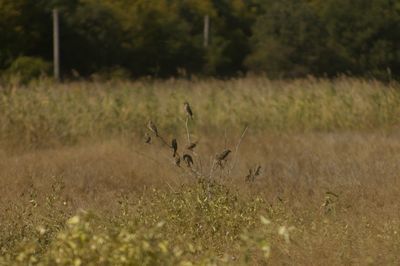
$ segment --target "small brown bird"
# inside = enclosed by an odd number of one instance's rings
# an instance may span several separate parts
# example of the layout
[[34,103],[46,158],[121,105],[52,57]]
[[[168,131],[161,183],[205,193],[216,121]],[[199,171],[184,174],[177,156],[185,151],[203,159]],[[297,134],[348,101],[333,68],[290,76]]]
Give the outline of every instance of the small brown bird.
[[189,117],[192,119],[193,119],[193,113],[190,106],[188,102],[184,102],[184,109],[186,113],[188,116]]
[[175,166],[176,164],[179,168],[180,166],[180,164],[181,160],[179,155],[178,154],[175,158]]
[[151,136],[147,133],[145,133],[145,142],[146,144],[150,144],[151,142]]
[[198,142],[196,141],[197,142],[192,142],[185,148],[191,151],[193,151],[193,150],[197,145]]
[[172,139],[171,144],[171,146],[173,150],[173,157],[177,156],[176,155],[176,154],[178,147],[177,141],[176,139]]
[[190,166],[193,165],[193,161],[192,157],[188,154],[184,154],[183,156],[183,160],[186,162],[188,167],[192,167]]
[[217,164],[219,166],[222,168],[223,168],[223,163],[221,162],[226,161],[227,156],[228,156],[231,151],[231,150],[228,149],[224,151],[216,156]]
[[219,161],[221,161],[226,160],[227,156],[231,153],[231,150],[228,149],[224,151],[216,156],[216,160]]
[[150,131],[152,131],[158,138],[158,131],[156,125],[150,120],[149,119],[148,124],[147,126]]

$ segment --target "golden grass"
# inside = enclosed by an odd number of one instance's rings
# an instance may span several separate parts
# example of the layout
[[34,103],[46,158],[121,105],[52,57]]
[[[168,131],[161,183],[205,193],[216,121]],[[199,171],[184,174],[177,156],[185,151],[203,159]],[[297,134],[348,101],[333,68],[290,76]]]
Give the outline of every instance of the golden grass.
[[89,139],[106,139],[118,135],[139,135],[143,133],[148,119],[153,119],[161,129],[171,134],[177,134],[182,125],[182,103],[186,100],[192,104],[196,117],[193,129],[200,133],[220,133],[226,130],[241,130],[244,125],[249,125],[253,131],[296,132],[316,131],[388,129],[400,123],[400,92],[398,83],[386,85],[379,82],[345,78],[330,81],[311,79],[288,81],[272,81],[262,78],[247,78],[224,81],[217,80],[191,81],[180,80],[124,82],[118,81],[103,83],[86,83],[82,82],[57,85],[45,82],[34,83],[28,88],[5,86],[0,94],[0,145],[13,147],[18,146],[34,148],[41,147],[54,147],[58,145],[67,145],[85,142]]
[[[5,95],[8,101],[23,102],[33,110],[37,108],[52,119],[46,120],[54,135],[43,135],[43,139],[53,143],[46,149],[36,149],[29,138],[30,149],[21,150],[21,144],[4,145],[0,158],[0,264],[9,265],[73,265],[216,265],[279,265],[284,264],[307,265],[397,265],[400,252],[400,205],[398,199],[400,191],[400,137],[397,127],[397,87],[359,80],[271,82],[263,79],[187,83],[183,81],[147,84],[153,96],[139,98],[140,92],[117,83],[120,88],[94,88],[97,84],[75,84],[70,87],[37,91],[15,90],[16,99]],[[220,176],[217,169],[214,182],[198,182],[177,169],[172,163],[171,152],[156,141],[151,145],[144,144],[141,138],[147,116],[151,113],[166,138],[176,137],[179,145],[186,139],[181,107],[174,105],[187,98],[195,111],[194,138],[200,138],[197,152],[203,155],[205,169],[211,163],[206,159],[227,148],[234,149],[245,123],[251,126],[240,147],[238,162],[230,176]],[[28,96],[40,98],[53,93],[61,97],[62,108],[57,112],[27,104]],[[127,108],[132,125],[107,124],[111,113],[100,99],[114,106],[120,92],[123,103],[117,107],[116,121],[123,121],[121,114]],[[58,138],[58,124],[54,123],[61,115],[65,116],[65,130],[79,137],[76,145]],[[244,182],[248,168],[262,165],[261,175],[252,183]],[[157,110],[147,109],[137,121],[132,117],[146,102]],[[89,119],[95,115],[94,109],[102,111],[106,120],[98,120],[99,125]],[[351,99],[349,116],[344,115],[344,99]],[[267,122],[253,126],[254,121],[263,121],[264,114],[272,115]],[[25,115],[26,123],[31,123],[37,112]],[[76,109],[91,109],[80,117]],[[335,95],[329,96],[330,86],[336,86]],[[61,111],[70,103],[71,114]],[[26,136],[26,129],[20,129],[17,136]],[[279,108],[273,104],[286,103],[290,99],[291,103]],[[139,105],[127,105],[131,101],[137,101],[142,100]],[[216,100],[212,109],[205,104]],[[128,83],[133,89],[141,83]],[[300,105],[308,96],[314,99]],[[86,92],[77,86],[91,87]],[[280,120],[290,123],[281,127]],[[7,140],[4,126],[2,139]],[[97,129],[88,134],[87,128]],[[231,115],[235,109],[237,118]],[[310,116],[298,113],[309,112]]]

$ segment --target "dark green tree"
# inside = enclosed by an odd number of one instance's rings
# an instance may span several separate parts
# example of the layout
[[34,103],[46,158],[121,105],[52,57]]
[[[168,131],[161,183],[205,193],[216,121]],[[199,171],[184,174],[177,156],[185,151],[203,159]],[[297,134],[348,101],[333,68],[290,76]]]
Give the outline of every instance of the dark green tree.
[[343,73],[361,76],[370,76],[385,78],[388,72],[395,76],[399,76],[400,69],[399,65],[400,59],[399,49],[400,45],[400,26],[399,5],[398,1],[390,0],[375,0],[369,1],[357,0],[353,1],[341,0],[301,0],[287,0],[279,1],[267,0],[263,2],[263,14],[259,17],[253,27],[253,34],[251,41],[253,48],[251,54],[247,57],[246,64],[251,70],[265,72],[273,77],[296,76],[303,76],[307,74],[332,76]]

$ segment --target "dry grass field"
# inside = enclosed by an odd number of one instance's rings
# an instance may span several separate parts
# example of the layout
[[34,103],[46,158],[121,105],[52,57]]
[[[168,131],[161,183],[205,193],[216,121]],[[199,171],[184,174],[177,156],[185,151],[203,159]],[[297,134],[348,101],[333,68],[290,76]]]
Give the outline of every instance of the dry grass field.
[[[331,81],[311,79],[287,81],[273,81],[253,77],[226,81],[212,80],[185,81],[181,80],[90,83],[81,82],[56,85],[44,80],[25,87],[3,85],[0,96],[0,265],[398,265],[400,261],[400,106],[400,86],[396,83],[390,84],[346,78]],[[148,119],[153,119],[161,136],[169,142],[173,138],[178,139],[178,152],[191,154],[194,160],[193,171],[182,161],[180,167],[175,166],[171,150],[152,134],[152,144],[146,144],[143,139]],[[199,140],[194,154],[185,150],[186,140],[185,116],[182,105],[185,100],[191,103],[195,118],[187,123],[193,140]],[[222,168],[215,164],[215,155],[228,148],[232,150]],[[246,181],[249,170],[261,165],[261,172],[252,180]],[[240,136],[247,125],[245,136]]]

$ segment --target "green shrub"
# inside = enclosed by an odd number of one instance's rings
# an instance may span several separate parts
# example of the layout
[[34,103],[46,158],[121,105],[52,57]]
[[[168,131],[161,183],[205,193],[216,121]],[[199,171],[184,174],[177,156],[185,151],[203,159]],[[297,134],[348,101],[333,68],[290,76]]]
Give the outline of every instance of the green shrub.
[[52,65],[41,58],[26,56],[21,56],[14,60],[6,72],[10,76],[19,76],[20,82],[25,83],[38,78],[42,76],[48,75]]
[[[225,185],[210,181],[201,180],[197,182],[182,186],[174,191],[167,191],[152,189],[143,193],[143,197],[133,200],[126,198],[120,200],[121,208],[109,215],[83,211],[66,219],[64,215],[60,215],[61,220],[56,217],[50,217],[46,219],[30,219],[25,236],[19,244],[0,253],[0,265],[216,265],[227,264],[244,265],[256,261],[264,263],[269,259],[270,248],[276,241],[282,228],[277,226],[261,213],[268,213],[267,204],[258,197],[247,199]],[[60,230],[54,235],[54,220],[58,220]],[[38,214],[34,212],[29,215],[34,217]]]

